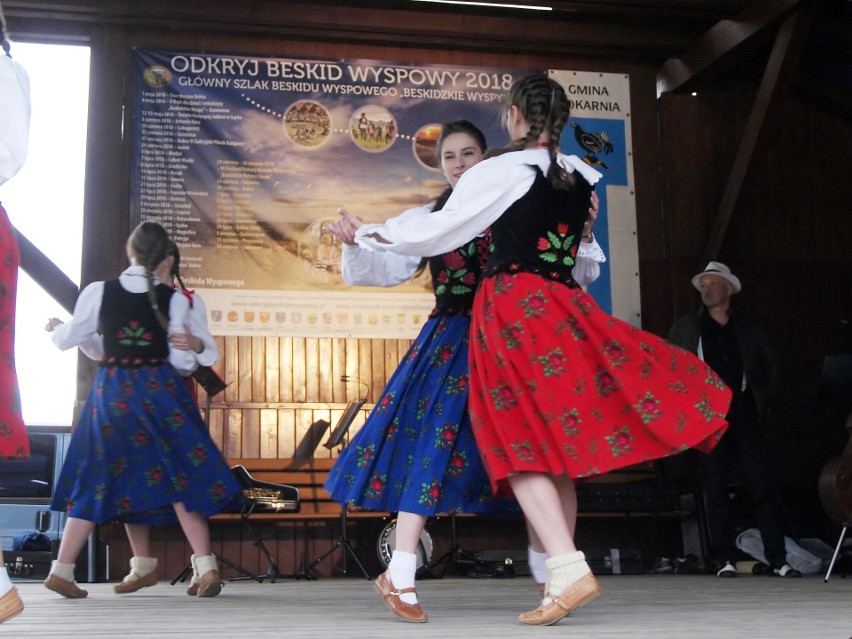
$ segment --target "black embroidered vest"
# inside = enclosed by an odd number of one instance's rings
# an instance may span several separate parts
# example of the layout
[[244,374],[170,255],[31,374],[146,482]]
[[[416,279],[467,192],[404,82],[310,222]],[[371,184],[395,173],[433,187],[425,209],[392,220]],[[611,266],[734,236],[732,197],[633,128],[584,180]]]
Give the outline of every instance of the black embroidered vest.
[[436,302],[435,307],[431,314],[433,316],[439,313],[454,315],[470,315],[473,299],[479,282],[482,276],[489,249],[489,241],[484,237],[478,237],[465,245],[445,254],[429,258],[429,262]]
[[[436,303],[430,315],[432,317],[438,314],[459,315],[470,315],[475,291],[482,276],[489,251],[489,241],[484,237],[477,237],[463,246],[441,255],[432,257],[428,260]],[[448,188],[437,201],[433,211],[441,210],[452,191]]]
[[[169,349],[166,330],[160,325],[146,293],[131,293],[124,289],[117,279],[105,282],[99,318],[104,344],[105,357],[102,366],[137,367],[162,364],[168,360]],[[169,302],[174,289],[160,283],[155,289],[159,310],[167,319],[169,314]]]
[[550,186],[540,169],[536,168],[536,176],[533,184],[527,193],[511,205],[491,227],[491,253],[486,266],[485,275],[490,276],[499,273],[529,272],[576,287],[572,274],[578,248],[590,205],[591,187],[579,174],[575,173],[576,183],[571,189],[556,189]]

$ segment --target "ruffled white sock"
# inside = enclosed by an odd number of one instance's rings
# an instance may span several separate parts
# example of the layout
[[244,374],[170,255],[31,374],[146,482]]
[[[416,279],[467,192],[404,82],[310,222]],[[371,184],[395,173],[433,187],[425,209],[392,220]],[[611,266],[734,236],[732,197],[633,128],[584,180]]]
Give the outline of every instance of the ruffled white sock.
[[75,569],[75,564],[67,564],[61,563],[57,560],[53,560],[51,566],[50,573],[68,581],[73,582],[75,581],[74,573]]
[[[400,590],[406,588],[413,588],[415,585],[415,577],[417,561],[417,555],[413,553],[409,553],[397,550],[394,550],[388,567],[388,571],[393,585],[395,589]],[[402,602],[413,605],[418,602],[416,594],[412,593],[404,593],[399,596]]]
[[191,585],[198,584],[200,580],[200,576],[198,570],[197,563],[196,559],[197,559],[195,554],[192,554],[190,560],[191,565],[192,569],[192,575],[190,583]]
[[590,568],[585,560],[584,552],[578,551],[547,559],[546,564],[549,580],[546,594],[556,596],[560,594],[569,586],[591,572]]
[[149,557],[141,557],[133,556],[130,560],[130,571],[126,577],[122,580],[125,582],[137,580],[148,575],[157,569],[158,562],[157,558]]

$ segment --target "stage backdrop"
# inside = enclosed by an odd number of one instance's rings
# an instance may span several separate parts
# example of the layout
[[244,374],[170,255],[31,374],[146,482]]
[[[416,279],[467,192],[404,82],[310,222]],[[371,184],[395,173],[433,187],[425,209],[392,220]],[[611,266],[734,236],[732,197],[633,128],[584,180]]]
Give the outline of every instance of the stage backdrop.
[[[484,130],[490,146],[504,146],[508,138],[499,125],[500,104],[514,80],[534,70],[462,67],[359,60],[324,60],[136,49],[133,66],[131,225],[147,219],[161,222],[180,246],[183,281],[205,298],[212,332],[219,335],[316,337],[413,338],[430,312],[433,300],[426,275],[391,289],[348,287],[339,273],[340,248],[321,226],[336,219],[341,205],[368,221],[379,221],[432,200],[446,187],[436,155],[436,142],[443,122],[465,117]],[[610,259],[591,291],[603,308],[633,323],[639,323],[638,276],[629,120],[629,81],[625,75],[550,71],[566,87],[573,106],[572,121],[561,141],[563,150],[583,157],[606,176],[598,189],[603,204],[596,232]]]

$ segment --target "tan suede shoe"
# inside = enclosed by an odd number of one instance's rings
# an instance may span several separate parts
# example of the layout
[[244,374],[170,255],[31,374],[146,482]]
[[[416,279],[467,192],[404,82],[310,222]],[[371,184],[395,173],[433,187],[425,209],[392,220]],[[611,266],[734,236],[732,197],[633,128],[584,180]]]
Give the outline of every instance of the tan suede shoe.
[[600,593],[600,587],[594,576],[589,573],[563,590],[558,596],[548,595],[547,601],[534,610],[519,614],[519,622],[530,625],[552,625],[576,609],[595,599]]
[[186,594],[190,596],[197,596],[199,589],[199,582],[191,582],[189,586],[186,591]]
[[201,576],[197,586],[197,597],[216,597],[221,591],[224,583],[218,570],[210,570]]
[[75,582],[64,579],[54,574],[50,574],[44,582],[45,587],[67,598],[85,598],[89,594],[86,590],[79,588]]
[[399,590],[395,589],[392,583],[388,572],[384,572],[378,577],[374,583],[375,588],[382,597],[386,605],[391,612],[400,618],[407,622],[416,623],[424,623],[428,620],[428,616],[423,611],[419,603],[413,604],[409,604],[404,602],[400,599],[399,595],[410,592],[415,592],[415,588],[406,588]]
[[158,581],[156,571],[144,576],[133,579],[125,577],[125,580],[115,586],[114,591],[119,594],[125,594],[135,592],[143,588],[156,585]]
[[23,603],[19,596],[16,588],[12,587],[7,593],[0,598],[0,623],[7,621],[21,613],[24,609]]

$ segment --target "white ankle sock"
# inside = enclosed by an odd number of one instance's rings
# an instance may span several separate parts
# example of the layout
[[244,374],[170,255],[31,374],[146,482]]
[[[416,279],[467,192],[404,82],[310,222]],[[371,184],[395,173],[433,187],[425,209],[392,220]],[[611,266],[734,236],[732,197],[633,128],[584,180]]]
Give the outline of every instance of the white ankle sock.
[[0,597],[1,597],[8,593],[12,589],[13,585],[8,575],[5,565],[0,568]]
[[135,556],[130,558],[130,571],[123,581],[137,580],[148,575],[156,570],[158,562],[157,558],[151,557],[139,557]]
[[547,594],[557,596],[569,586],[591,572],[590,568],[586,562],[584,554],[580,551],[551,558],[546,561],[546,566],[549,578]]
[[57,560],[53,560],[51,566],[50,573],[68,581],[74,582],[75,580],[74,576],[75,564],[67,564],[61,563]]
[[[400,590],[406,588],[413,588],[415,584],[415,578],[417,554],[394,550],[392,554],[392,558],[388,566],[388,571],[393,585],[395,589]],[[415,593],[404,593],[399,596],[402,602],[413,605],[417,603],[417,598]]]
[[539,552],[532,549],[532,547],[528,547],[528,566],[532,576],[537,583],[545,583],[547,575],[545,563],[548,558],[547,552]]
[[196,556],[195,560],[199,576],[200,577],[212,570],[218,571],[218,564],[216,556],[212,554],[208,555],[202,556]]
[[196,554],[192,554],[190,560],[191,565],[192,569],[192,575],[191,579],[190,584],[197,584],[200,580],[200,576],[198,570],[196,558],[197,560]]

